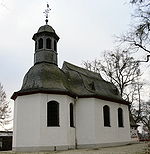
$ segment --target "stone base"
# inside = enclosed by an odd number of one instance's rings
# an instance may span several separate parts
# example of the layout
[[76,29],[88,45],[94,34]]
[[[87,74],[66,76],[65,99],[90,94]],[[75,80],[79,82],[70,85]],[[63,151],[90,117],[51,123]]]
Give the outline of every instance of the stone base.
[[77,145],[77,149],[86,149],[95,148],[108,147],[119,146],[131,144],[138,143],[138,141],[128,141],[124,142],[118,142],[108,143],[94,144],[87,144]]
[[30,147],[14,147],[13,146],[12,151],[21,152],[37,152],[52,151],[61,151],[66,150],[75,149],[75,146],[73,145],[65,145],[61,146],[44,146]]
[[43,146],[39,147],[41,146],[33,147],[13,147],[13,149],[11,150],[18,152],[16,151],[21,152],[37,152],[52,151],[60,151],[74,149],[90,149],[97,148],[106,147],[119,146],[131,144],[138,143],[138,141],[129,141],[125,142],[119,142],[109,143],[93,144],[87,144],[77,145],[77,147],[74,146],[76,145],[70,145],[54,146]]

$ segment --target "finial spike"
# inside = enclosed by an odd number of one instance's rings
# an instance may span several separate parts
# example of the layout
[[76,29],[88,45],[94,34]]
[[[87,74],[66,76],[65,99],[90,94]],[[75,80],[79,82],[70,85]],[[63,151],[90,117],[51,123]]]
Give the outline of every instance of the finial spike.
[[49,8],[49,4],[47,2],[47,9],[44,10],[46,11],[42,12],[45,14],[46,20],[45,21],[47,25],[48,23],[48,19],[49,11],[52,9]]

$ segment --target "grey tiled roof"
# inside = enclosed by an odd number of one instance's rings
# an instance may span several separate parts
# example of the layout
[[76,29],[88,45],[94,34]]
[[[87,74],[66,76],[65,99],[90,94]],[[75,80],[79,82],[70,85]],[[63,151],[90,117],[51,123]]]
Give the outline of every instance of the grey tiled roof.
[[45,31],[55,33],[55,30],[49,25],[43,25],[45,26],[41,26],[38,31],[38,33],[43,32],[47,32]]
[[32,39],[35,40],[37,36],[38,38],[39,34],[41,37],[42,33],[43,35],[47,34],[52,36],[57,40],[59,40],[59,38],[54,29],[49,25],[43,25],[45,26],[41,26],[38,30],[38,32],[34,34]]
[[102,78],[100,74],[90,71],[80,67],[74,65],[67,62],[64,62],[62,70],[64,71],[68,80],[68,90],[75,94],[79,97],[94,97],[118,102],[122,103],[123,102],[128,104],[128,103],[124,101],[121,97],[117,88],[111,83],[106,81]]
[[12,99],[16,99],[17,96],[22,95],[26,95],[39,92],[42,93],[50,93],[61,94],[65,94],[69,95],[73,97],[93,97],[111,101],[119,103],[128,104],[128,102],[124,101],[121,97],[117,89],[113,84],[106,81],[102,78],[100,74],[96,73],[74,65],[67,62],[64,62],[62,69],[61,69],[57,66],[53,64],[43,62],[35,65],[32,67],[30,69],[27,73],[24,78],[22,87],[20,91],[14,93],[12,97]]

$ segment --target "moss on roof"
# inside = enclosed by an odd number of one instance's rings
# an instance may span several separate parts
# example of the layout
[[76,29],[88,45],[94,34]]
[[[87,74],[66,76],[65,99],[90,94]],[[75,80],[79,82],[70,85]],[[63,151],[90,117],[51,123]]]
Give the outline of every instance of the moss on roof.
[[38,31],[38,33],[43,32],[50,32],[55,33],[55,30],[49,25],[43,25],[45,26],[41,26]]
[[41,26],[38,30],[38,32],[34,34],[32,39],[35,40],[36,40],[37,37],[43,35],[50,35],[54,37],[57,41],[59,40],[59,36],[58,36],[53,28],[49,25],[43,25],[45,26]]
[[12,99],[15,99],[18,95],[22,95],[27,94],[40,92],[45,93],[51,93],[66,94],[75,97],[93,97],[111,101],[125,104],[129,103],[122,99],[117,89],[113,84],[106,81],[102,78],[100,74],[93,72],[66,62],[64,62],[62,69],[59,69],[56,65],[43,62],[35,65],[28,71],[24,78],[23,83],[21,90],[13,94]]
[[64,86],[65,79],[65,75],[56,65],[47,63],[39,63],[30,68],[30,69],[26,74],[24,78],[23,83],[21,90],[34,89],[42,88],[49,89],[54,89],[61,90],[65,91],[67,89]]
[[68,88],[71,92],[76,94],[79,97],[96,97],[109,100],[112,101],[121,102],[119,103],[123,102],[128,104],[128,102],[124,101],[120,95],[118,89],[111,83],[106,81],[102,78],[100,74],[90,71],[80,67],[74,65],[67,62],[64,62],[62,70],[64,71],[68,80]]

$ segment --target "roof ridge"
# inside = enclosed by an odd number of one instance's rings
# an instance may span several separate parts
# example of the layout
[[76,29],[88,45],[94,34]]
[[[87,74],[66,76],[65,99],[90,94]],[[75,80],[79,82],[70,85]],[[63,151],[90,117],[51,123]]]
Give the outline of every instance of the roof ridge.
[[[89,73],[91,74],[90,75],[91,76],[95,78],[100,79],[106,81],[101,77],[100,73],[97,73],[89,70],[75,65],[68,62],[64,61],[62,68],[62,70],[64,70],[66,65],[67,67],[67,68],[71,69],[81,74],[86,76],[90,76],[89,75],[89,74],[87,75],[86,73]],[[85,74],[84,72],[85,72],[86,72]]]

